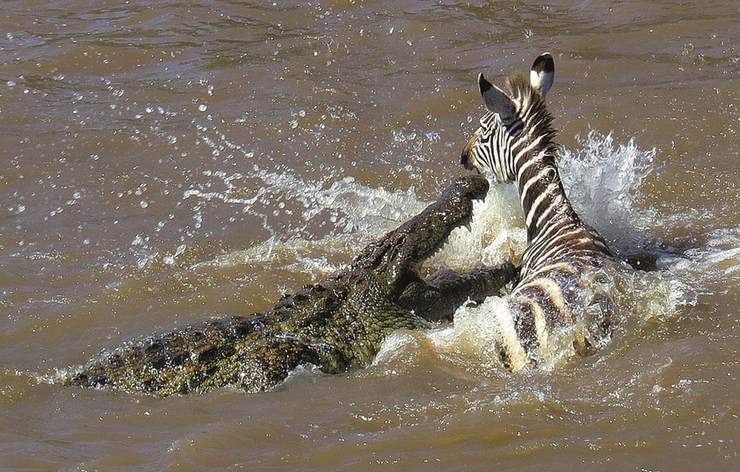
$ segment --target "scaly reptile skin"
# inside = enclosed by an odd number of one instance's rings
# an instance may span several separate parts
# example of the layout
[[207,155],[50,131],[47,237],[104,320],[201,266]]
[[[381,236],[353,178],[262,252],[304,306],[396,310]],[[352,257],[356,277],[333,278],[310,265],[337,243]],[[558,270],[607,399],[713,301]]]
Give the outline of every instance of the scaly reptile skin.
[[395,330],[429,328],[432,322],[451,319],[454,310],[468,299],[479,300],[499,292],[504,285],[516,277],[516,270],[511,264],[459,274],[448,270],[439,272],[424,282],[417,273],[419,265],[441,247],[452,230],[471,221],[472,200],[484,198],[488,189],[486,179],[476,176],[467,176],[458,179],[432,204],[415,217],[366,247],[353,261],[350,268],[321,283],[307,286],[294,294],[285,296],[269,311],[252,315],[212,320],[130,343],[94,358],[66,381],[69,385],[112,388],[132,392],[144,392],[164,396],[173,394],[200,393],[228,385],[238,386],[247,392],[259,392],[271,389],[283,381],[298,365],[310,363],[327,373],[339,373],[368,365],[377,353],[384,338]]

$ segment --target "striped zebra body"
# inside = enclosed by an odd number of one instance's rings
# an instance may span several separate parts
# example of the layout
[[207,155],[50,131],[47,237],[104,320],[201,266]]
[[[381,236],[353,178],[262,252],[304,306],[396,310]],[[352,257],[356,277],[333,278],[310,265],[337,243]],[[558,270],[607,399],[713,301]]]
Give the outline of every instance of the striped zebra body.
[[[545,96],[554,79],[554,62],[548,53],[536,58],[529,80],[521,76],[515,76],[507,80],[508,94],[491,84],[480,74],[479,84],[488,112],[481,120],[481,125],[468,142],[462,154],[462,163],[467,168],[491,175],[499,182],[514,182],[517,186],[527,228],[528,244],[522,258],[519,281],[508,298],[513,329],[502,329],[502,332],[514,333],[497,340],[498,351],[506,367],[514,371],[537,362],[547,347],[548,338],[556,328],[576,325],[580,291],[589,283],[587,274],[604,266],[614,259],[603,238],[593,229],[584,224],[573,209],[564,191],[555,160],[557,146],[554,141],[555,132],[551,126],[552,118],[545,106]],[[573,346],[579,354],[587,354],[596,343],[595,334],[581,328],[573,328]],[[604,336],[608,330],[608,319],[596,323]]]

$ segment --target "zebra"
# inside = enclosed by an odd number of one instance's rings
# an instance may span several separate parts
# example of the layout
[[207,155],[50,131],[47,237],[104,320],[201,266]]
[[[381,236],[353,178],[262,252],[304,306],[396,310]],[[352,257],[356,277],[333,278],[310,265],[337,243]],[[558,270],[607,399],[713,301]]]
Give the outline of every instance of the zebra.
[[462,151],[461,162],[465,168],[487,175],[498,182],[515,183],[524,215],[528,242],[521,260],[519,278],[506,300],[511,315],[503,321],[509,325],[501,328],[502,335],[496,341],[496,349],[506,369],[514,371],[539,363],[548,342],[548,334],[558,327],[569,328],[575,351],[582,356],[593,352],[599,343],[612,333],[608,307],[599,311],[600,319],[584,328],[578,317],[585,313],[579,303],[608,305],[608,300],[586,299],[579,292],[594,281],[594,274],[614,263],[621,265],[598,232],[581,221],[565,194],[556,161],[557,144],[551,116],[546,107],[545,98],[554,81],[554,60],[550,53],[542,53],[532,64],[529,80],[520,74],[507,78],[505,91],[492,84],[479,73],[478,84],[487,112],[480,120],[480,126],[470,138]]

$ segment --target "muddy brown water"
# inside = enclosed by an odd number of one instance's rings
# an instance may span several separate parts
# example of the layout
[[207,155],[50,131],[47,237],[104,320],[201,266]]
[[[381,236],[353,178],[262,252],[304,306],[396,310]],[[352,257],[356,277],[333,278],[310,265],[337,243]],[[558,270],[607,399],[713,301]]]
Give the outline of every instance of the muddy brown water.
[[[179,2],[5,1],[0,18],[0,457],[1,470],[564,470],[738,470],[738,354],[740,254],[737,127],[740,116],[740,16],[737,2],[559,2],[543,7],[534,2],[488,3],[349,1],[319,2]],[[227,389],[206,395],[160,399],[139,395],[62,387],[49,381],[57,370],[80,364],[97,352],[136,337],[218,315],[244,314],[269,308],[279,295],[340,269],[367,240],[419,210],[462,171],[456,160],[481,111],[474,78],[480,70],[499,83],[511,71],[526,71],[534,56],[545,49],[554,53],[558,77],[548,99],[575,173],[579,156],[599,151],[620,160],[631,139],[643,165],[623,171],[635,201],[622,219],[649,217],[644,229],[683,300],[671,310],[624,328],[605,350],[588,359],[573,359],[546,371],[506,374],[461,355],[441,355],[421,341],[365,370],[332,378],[304,372],[269,394],[250,395]],[[633,241],[613,227],[606,231],[624,247]],[[594,167],[574,176],[593,183]],[[598,216],[603,208],[592,201],[588,213]]]

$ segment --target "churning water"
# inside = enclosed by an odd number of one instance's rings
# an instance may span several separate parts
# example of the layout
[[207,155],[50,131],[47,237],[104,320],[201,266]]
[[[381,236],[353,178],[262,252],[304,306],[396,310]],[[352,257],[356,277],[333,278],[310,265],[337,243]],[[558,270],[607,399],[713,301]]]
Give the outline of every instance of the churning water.
[[[4,2],[0,28],[0,262],[0,470],[542,470],[737,470],[740,259],[737,126],[740,91],[736,2],[697,6],[649,2],[528,5],[391,2],[232,2],[118,3],[76,2]],[[558,77],[547,99],[559,130],[561,174],[575,208],[622,256],[649,255],[658,270],[593,274],[593,290],[609,295],[621,318],[614,336],[593,356],[578,359],[554,336],[544,367],[511,374],[500,368],[490,350],[506,308],[498,297],[457,311],[454,322],[425,332],[399,332],[389,337],[370,368],[330,377],[303,368],[274,392],[250,396],[229,388],[201,396],[160,398],[56,385],[56,374],[130,339],[215,316],[246,314],[270,308],[280,295],[343,269],[362,246],[419,212],[462,172],[457,158],[482,109],[474,86],[477,71],[498,83],[511,71],[525,72],[533,57],[544,49],[554,53]],[[427,266],[461,269],[520,258],[526,241],[514,188],[494,184],[469,228],[459,228]]]

